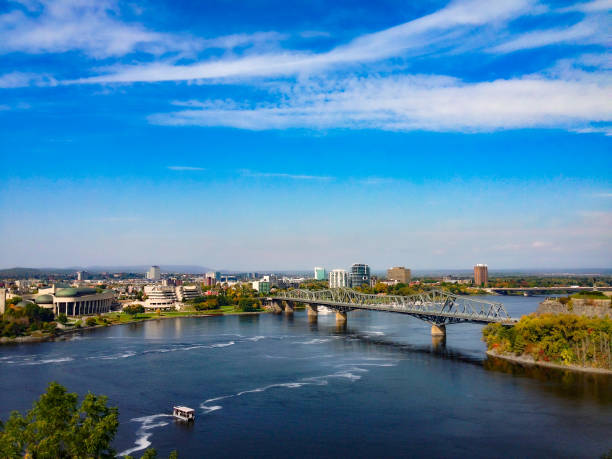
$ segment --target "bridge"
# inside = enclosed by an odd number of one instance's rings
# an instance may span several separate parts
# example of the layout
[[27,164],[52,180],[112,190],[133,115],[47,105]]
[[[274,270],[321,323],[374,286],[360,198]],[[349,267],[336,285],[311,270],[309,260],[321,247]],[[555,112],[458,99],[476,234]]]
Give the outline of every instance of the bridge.
[[433,336],[444,336],[446,332],[446,325],[461,323],[498,323],[506,325],[514,325],[518,320],[509,316],[501,303],[478,300],[449,293],[435,290],[408,296],[364,294],[348,288],[336,288],[316,291],[298,289],[278,292],[266,299],[267,306],[277,312],[284,311],[292,314],[297,303],[305,304],[309,318],[316,318],[318,311],[318,306],[324,306],[336,311],[336,321],[339,325],[347,323],[347,312],[354,310],[369,310],[405,314],[424,320],[432,325],[431,332]]
[[592,291],[612,291],[612,287],[597,287],[577,286],[561,286],[539,287],[492,287],[483,289],[491,293],[499,293],[503,294],[516,293],[522,293],[526,296],[533,294],[554,292],[565,293],[594,292]]

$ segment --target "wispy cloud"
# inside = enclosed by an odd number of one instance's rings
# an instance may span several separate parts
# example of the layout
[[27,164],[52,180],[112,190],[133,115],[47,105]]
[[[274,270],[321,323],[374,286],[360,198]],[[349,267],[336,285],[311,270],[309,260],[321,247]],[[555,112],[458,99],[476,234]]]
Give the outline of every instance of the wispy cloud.
[[208,105],[204,104],[199,108],[152,115],[149,119],[151,123],[168,125],[225,126],[254,130],[300,128],[324,129],[335,128],[374,128],[400,131],[421,130],[474,132],[537,127],[560,127],[568,129],[588,129],[591,122],[612,121],[612,107],[608,102],[612,96],[611,85],[577,81],[565,81],[536,77],[477,83],[468,83],[448,77],[400,75],[396,76],[309,81],[297,84],[276,103],[261,104],[250,108],[233,103]]
[[169,166],[167,167],[169,170],[178,171],[201,171],[205,170],[205,168],[192,166]]
[[602,192],[598,193],[595,193],[591,196],[598,198],[612,198],[612,192]]
[[96,221],[100,221],[110,223],[123,223],[136,222],[141,220],[141,218],[137,216],[107,216],[105,217],[101,217],[96,219]]
[[253,171],[246,169],[242,169],[239,171],[242,176],[249,177],[274,178],[282,178],[296,180],[330,181],[334,179],[333,177],[329,176],[305,175],[301,174],[295,174],[272,172],[263,172]]
[[501,0],[483,3],[479,0],[452,1],[448,6],[433,13],[391,28],[358,37],[346,44],[322,53],[285,50],[235,56],[187,64],[177,65],[173,62],[159,62],[131,65],[110,66],[105,74],[69,81],[65,83],[118,83],[217,79],[221,78],[286,76],[320,71],[340,65],[373,62],[401,55],[424,55],[440,48],[455,48],[474,33],[474,28],[486,25],[496,28],[504,22],[530,12],[536,5],[536,0]]
[[57,84],[56,80],[52,77],[46,74],[26,73],[16,71],[0,75],[0,88],[14,88],[25,87],[33,85],[40,86],[52,86]]

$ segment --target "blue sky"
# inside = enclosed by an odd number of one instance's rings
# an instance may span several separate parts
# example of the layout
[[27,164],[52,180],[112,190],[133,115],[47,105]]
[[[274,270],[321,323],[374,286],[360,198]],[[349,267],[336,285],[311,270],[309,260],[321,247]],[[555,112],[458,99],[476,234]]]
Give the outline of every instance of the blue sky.
[[544,2],[535,0],[378,2],[334,1],[233,1],[199,2],[84,0],[21,0],[0,3],[0,149],[3,159],[0,194],[0,246],[2,267],[144,264],[192,264],[231,269],[305,269],[319,264],[332,269],[363,261],[378,269],[398,264],[418,269],[468,268],[481,262],[495,268],[609,268],[612,257],[612,210],[610,0]]

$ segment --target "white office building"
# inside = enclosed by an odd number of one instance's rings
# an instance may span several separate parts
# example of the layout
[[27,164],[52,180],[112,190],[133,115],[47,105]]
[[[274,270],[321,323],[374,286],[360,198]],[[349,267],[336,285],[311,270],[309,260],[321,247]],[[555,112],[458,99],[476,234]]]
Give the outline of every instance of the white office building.
[[146,277],[150,280],[156,281],[160,280],[161,276],[160,267],[158,266],[151,266],[151,267],[148,271]]
[[329,287],[332,288],[349,287],[349,276],[347,271],[343,269],[335,269],[329,272]]
[[185,302],[195,298],[202,295],[202,291],[200,285],[180,285],[182,286],[177,286],[175,291],[177,299],[181,302]]
[[147,298],[143,307],[150,309],[176,309],[177,305],[177,298],[175,288],[170,286],[148,285],[144,287],[144,292]]

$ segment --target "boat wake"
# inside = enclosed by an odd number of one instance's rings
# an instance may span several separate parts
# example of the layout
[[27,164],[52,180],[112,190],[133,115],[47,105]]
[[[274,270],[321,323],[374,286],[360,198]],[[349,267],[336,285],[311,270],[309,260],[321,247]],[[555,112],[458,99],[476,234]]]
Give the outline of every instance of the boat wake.
[[[362,367],[389,367],[396,366],[400,360],[394,360],[382,358],[367,358],[366,361],[352,362],[334,365],[339,371],[319,376],[308,377],[293,381],[272,384],[245,390],[232,394],[219,396],[205,400],[199,405],[202,415],[206,415],[222,409],[223,405],[218,402],[277,389],[297,389],[306,386],[327,386],[331,380],[337,379],[355,382],[362,378],[362,374],[366,373],[371,370]],[[152,434],[151,430],[168,425],[167,421],[157,421],[161,418],[173,417],[165,413],[132,419],[131,421],[142,423],[137,432],[137,438],[135,442],[135,446],[122,452],[119,456],[123,456],[148,448],[151,444],[150,438]],[[380,360],[380,363],[372,362],[372,360]]]
[[135,446],[119,453],[119,456],[125,456],[137,451],[139,451],[148,448],[151,444],[150,438],[152,434],[151,430],[160,427],[168,426],[169,422],[165,421],[158,421],[161,419],[172,418],[172,415],[166,414],[156,414],[150,416],[135,418],[130,421],[142,423],[136,434],[138,436],[135,442]]

